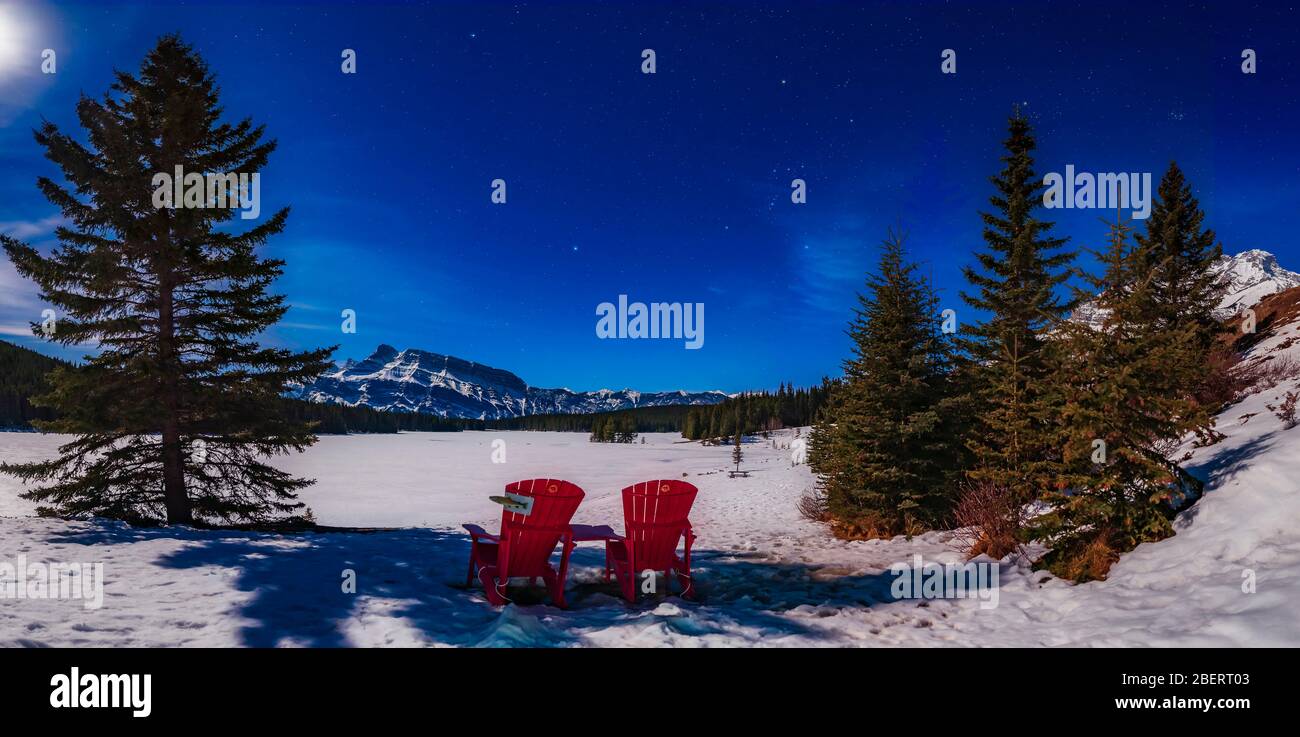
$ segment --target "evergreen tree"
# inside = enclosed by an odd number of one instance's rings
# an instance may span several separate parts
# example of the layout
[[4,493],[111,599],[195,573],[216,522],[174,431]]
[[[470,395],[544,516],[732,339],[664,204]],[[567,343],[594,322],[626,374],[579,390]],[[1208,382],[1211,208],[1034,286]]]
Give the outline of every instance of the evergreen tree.
[[965,268],[965,276],[976,292],[961,295],[968,304],[990,314],[986,321],[969,329],[969,336],[960,343],[966,354],[962,378],[968,408],[976,411],[966,440],[974,462],[968,475],[974,480],[996,484],[1026,502],[1039,494],[1055,453],[1050,436],[1053,409],[1045,403],[1043,388],[1050,371],[1044,349],[1048,331],[1059,325],[1074,306],[1074,301],[1061,299],[1056,292],[1069,278],[1074,253],[1059,250],[1067,240],[1048,235],[1053,223],[1038,219],[1044,186],[1033,170],[1035,143],[1028,120],[1018,109],[1010,119],[1003,170],[991,180],[997,192],[989,199],[994,211],[981,213],[987,250],[976,254],[980,269]]
[[1209,378],[1212,363],[1206,359],[1224,327],[1214,313],[1223,294],[1212,268],[1223,253],[1213,231],[1203,227],[1205,216],[1178,165],[1171,163],[1158,188],[1156,201],[1146,222],[1146,233],[1136,235],[1137,247],[1134,254],[1135,268],[1151,276],[1151,288],[1146,292],[1142,314],[1154,330],[1180,333],[1188,324],[1194,328],[1194,340],[1187,352],[1172,356],[1167,370],[1178,377],[1180,390],[1198,391]]
[[937,298],[928,282],[915,273],[917,265],[905,262],[903,238],[891,232],[884,242],[877,274],[869,276],[848,332],[853,341],[853,356],[844,362],[845,381],[837,387],[810,440],[809,464],[819,477],[829,510],[841,533],[885,536],[931,529],[944,523],[950,510],[954,478],[960,455],[960,439],[948,419],[954,402],[951,385],[953,357],[951,341],[940,330]]
[[[110,517],[178,523],[266,519],[299,509],[296,492],[311,483],[264,464],[262,456],[302,450],[316,440],[308,425],[284,418],[279,398],[290,382],[306,382],[323,372],[330,349],[299,353],[259,346],[255,337],[280,319],[287,309],[282,297],[267,292],[284,263],[256,256],[255,249],[284,228],[287,208],[240,234],[223,227],[236,211],[218,207],[157,208],[154,203],[156,173],[252,173],[262,169],[274,147],[250,121],[222,124],[215,80],[199,56],[175,36],[167,36],[148,54],[137,77],[121,71],[101,102],[83,96],[76,111],[89,140],[85,146],[47,121],[34,135],[71,186],[40,178],[38,187],[72,224],[58,229],[59,246],[48,256],[9,237],[2,244],[18,271],[39,284],[42,298],[58,308],[60,316],[53,339],[66,345],[95,343],[101,351],[76,368],[57,368],[40,403],[57,411],[58,419],[40,424],[44,430],[75,435],[51,461],[3,465],[3,471],[43,484],[25,493],[46,514]],[[234,201],[240,195],[229,180],[222,180],[214,193]]]
[[733,411],[729,412],[725,411],[720,412],[721,418],[720,429],[717,435],[720,438],[726,438],[732,436],[736,430],[738,425],[738,419],[737,414]]
[[592,433],[590,438],[591,442],[604,442],[633,443],[637,435],[637,422],[633,414],[626,413],[599,415],[591,420]]
[[836,382],[824,378],[822,385],[796,390],[791,385],[783,384],[775,394],[766,391],[742,393],[728,398],[721,403],[710,408],[692,408],[685,416],[680,426],[684,439],[730,439],[738,428],[745,434],[768,432],[786,427],[812,425]]
[[735,466],[735,471],[739,472],[739,467],[743,459],[743,454],[742,445],[743,439],[741,431],[737,430],[734,436],[733,441],[732,459]]
[[687,414],[682,427],[682,434],[684,438],[693,440],[700,438],[700,413],[698,409],[692,408]]
[[617,421],[617,430],[615,436],[615,441],[621,443],[630,443],[634,442],[637,436],[637,429],[636,422],[632,415],[628,413],[621,414]]
[[1204,427],[1211,418],[1179,385],[1181,379],[1167,369],[1183,355],[1201,350],[1197,325],[1191,321],[1164,329],[1152,327],[1149,304],[1164,288],[1140,250],[1127,246],[1131,228],[1118,218],[1110,227],[1108,248],[1096,256],[1106,266],[1102,277],[1089,279],[1099,294],[1096,301],[1105,312],[1104,325],[1095,330],[1082,323],[1066,322],[1049,350],[1054,368],[1051,389],[1061,409],[1057,426],[1058,444],[1062,449],[1054,491],[1044,495],[1049,511],[1032,519],[1028,535],[1053,547],[1045,562],[1056,574],[1079,581],[1102,577],[1113,560],[1142,542],[1158,540],[1171,535],[1172,502],[1186,474],[1165,456],[1185,433]]

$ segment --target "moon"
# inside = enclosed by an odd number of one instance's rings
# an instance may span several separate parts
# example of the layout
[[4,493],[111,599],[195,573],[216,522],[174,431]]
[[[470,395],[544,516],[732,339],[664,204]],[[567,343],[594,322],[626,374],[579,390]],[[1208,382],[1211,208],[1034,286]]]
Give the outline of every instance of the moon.
[[36,19],[34,15],[16,3],[0,0],[0,85],[16,77],[38,72],[41,64],[40,50],[35,40],[38,30]]

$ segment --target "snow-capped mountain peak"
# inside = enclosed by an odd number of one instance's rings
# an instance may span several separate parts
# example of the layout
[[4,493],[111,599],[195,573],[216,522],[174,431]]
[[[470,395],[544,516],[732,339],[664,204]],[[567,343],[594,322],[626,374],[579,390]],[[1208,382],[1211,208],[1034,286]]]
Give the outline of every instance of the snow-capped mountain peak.
[[1225,286],[1225,293],[1218,309],[1220,317],[1228,317],[1256,304],[1265,297],[1300,285],[1300,274],[1281,267],[1272,253],[1258,249],[1252,249],[1231,257],[1223,256],[1216,268],[1219,273],[1219,282]]
[[[1256,304],[1265,297],[1300,285],[1300,274],[1281,267],[1272,253],[1259,249],[1250,249],[1231,256],[1223,255],[1212,268],[1224,290],[1223,296],[1215,312],[1217,318],[1226,319]],[[1099,328],[1105,317],[1105,313],[1091,300],[1080,305],[1069,319]]]
[[400,350],[382,343],[371,355],[360,361],[348,361],[298,390],[295,396],[315,402],[363,406],[385,411],[416,412],[456,418],[497,419],[539,414],[592,413],[641,407],[682,404],[703,405],[720,403],[727,395],[720,391],[694,392],[677,391],[645,393],[630,389],[583,392],[532,387],[512,372],[450,356],[412,348]]

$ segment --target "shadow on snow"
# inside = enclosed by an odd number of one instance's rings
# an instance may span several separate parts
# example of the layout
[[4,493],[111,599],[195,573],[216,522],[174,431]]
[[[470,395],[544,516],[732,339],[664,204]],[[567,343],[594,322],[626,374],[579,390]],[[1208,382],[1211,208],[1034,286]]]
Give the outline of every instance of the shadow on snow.
[[[315,647],[338,647],[356,644],[348,627],[397,629],[390,618],[405,620],[429,645],[562,647],[582,644],[583,632],[630,628],[607,642],[632,644],[662,644],[662,635],[697,637],[717,633],[742,634],[757,643],[788,635],[819,638],[822,633],[784,615],[800,606],[832,614],[841,607],[861,608],[892,600],[889,589],[894,577],[886,572],[859,575],[813,566],[765,561],[760,556],[699,550],[692,555],[699,601],[689,602],[662,593],[663,577],[657,579],[658,594],[643,594],[636,606],[621,600],[616,583],[603,582],[603,550],[596,546],[580,546],[571,559],[566,611],[550,606],[541,587],[512,586],[509,594],[517,604],[500,610],[489,605],[478,586],[464,587],[470,541],[461,532],[412,528],[362,532],[318,532],[289,535],[176,528],[143,529],[105,521],[95,528],[56,533],[57,543],[125,545],[162,538],[185,543],[153,563],[161,569],[188,570],[215,568],[234,570],[233,587],[252,596],[219,615],[245,619],[240,645],[268,648],[286,644]],[[356,572],[356,595],[343,592],[344,571]],[[648,629],[652,635],[643,643],[636,638]],[[370,637],[365,644],[388,644]],[[391,644],[411,644],[408,636]]]

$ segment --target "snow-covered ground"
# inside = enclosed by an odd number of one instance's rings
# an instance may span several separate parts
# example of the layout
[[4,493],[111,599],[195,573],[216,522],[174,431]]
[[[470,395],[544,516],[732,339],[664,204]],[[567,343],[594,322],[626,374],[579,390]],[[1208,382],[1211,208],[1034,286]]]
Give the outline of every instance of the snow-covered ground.
[[[755,471],[749,478],[727,478],[731,448],[684,443],[675,435],[650,435],[645,445],[593,445],[581,434],[511,432],[330,437],[282,466],[319,479],[303,496],[323,525],[402,528],[384,531],[293,535],[136,529],[106,521],[68,523],[34,518],[14,479],[0,475],[0,561],[104,563],[104,606],[87,610],[79,600],[0,599],[0,645],[121,646],[337,646],[771,646],[988,645],[1227,646],[1300,645],[1300,428],[1287,430],[1268,409],[1294,381],[1250,397],[1219,417],[1224,442],[1194,451],[1188,467],[1209,482],[1205,498],[1179,518],[1174,538],[1141,546],[1118,562],[1107,581],[1074,586],[1009,559],[1000,562],[997,607],[983,608],[977,599],[894,600],[889,566],[921,554],[926,562],[962,563],[961,547],[951,532],[865,543],[834,540],[822,526],[800,519],[794,503],[813,481],[807,467],[790,463],[791,430],[747,446],[744,466]],[[458,525],[470,521],[495,531],[500,509],[486,498],[512,479],[561,476],[582,486],[587,494],[574,522],[622,526],[618,489],[639,480],[684,477],[701,489],[691,518],[700,537],[694,558],[700,603],[659,595],[628,607],[601,578],[602,549],[580,545],[569,577],[569,610],[552,608],[537,593],[519,592],[526,604],[493,609],[477,588],[463,588],[469,542]],[[0,458],[18,460],[51,454],[58,438],[28,433],[0,433]],[[1300,338],[1295,323],[1257,347],[1254,355],[1297,352],[1285,340]],[[492,463],[494,439],[506,441],[506,463]],[[356,572],[357,593],[341,591],[345,569]]]

